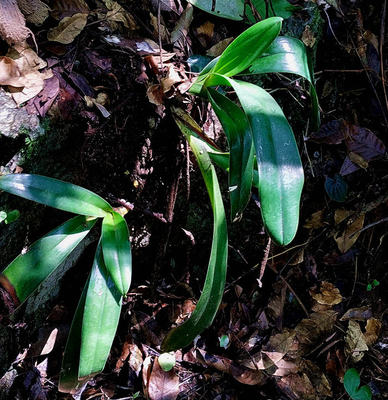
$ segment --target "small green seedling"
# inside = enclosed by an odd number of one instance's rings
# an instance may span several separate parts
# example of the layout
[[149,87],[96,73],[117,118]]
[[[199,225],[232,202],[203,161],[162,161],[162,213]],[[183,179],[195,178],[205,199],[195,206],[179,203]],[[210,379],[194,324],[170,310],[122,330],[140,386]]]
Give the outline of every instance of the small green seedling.
[[360,386],[360,376],[358,372],[355,368],[353,368],[346,371],[344,378],[344,386],[346,391],[352,400],[370,400],[372,397],[372,393],[370,387],[366,385]]
[[378,280],[374,279],[372,282],[368,283],[367,287],[367,291],[371,291],[376,287],[380,285],[380,282]]
[[0,211],[0,223],[3,222],[6,224],[9,224],[15,221],[20,217],[20,213],[19,210],[13,210],[9,212],[4,211]]
[[162,353],[158,358],[158,362],[160,366],[163,371],[167,372],[173,369],[175,365],[176,362],[174,353]]
[[230,340],[228,335],[223,335],[218,338],[220,347],[226,349],[227,349],[230,343]]

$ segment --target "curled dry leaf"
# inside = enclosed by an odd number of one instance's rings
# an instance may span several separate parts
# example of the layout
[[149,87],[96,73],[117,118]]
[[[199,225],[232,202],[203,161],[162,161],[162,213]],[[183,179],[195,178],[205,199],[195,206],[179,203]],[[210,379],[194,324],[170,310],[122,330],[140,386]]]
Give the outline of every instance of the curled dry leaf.
[[364,334],[365,341],[368,346],[373,345],[377,340],[379,336],[381,330],[382,324],[380,321],[374,318],[370,318],[367,322],[366,327],[366,331]]
[[191,23],[193,19],[193,7],[189,2],[187,7],[180,17],[176,24],[174,29],[171,33],[171,41],[174,45],[179,41],[182,48],[183,48]]
[[352,320],[365,321],[371,318],[372,317],[372,313],[371,309],[367,306],[363,306],[365,307],[355,308],[350,309],[341,317],[340,321]]
[[20,43],[26,40],[28,36],[33,33],[26,26],[25,19],[19,8],[16,0],[0,0],[0,37],[6,41],[7,43],[11,45],[16,43]]
[[169,64],[168,67],[168,71],[166,77],[161,79],[161,86],[164,93],[165,93],[169,92],[172,87],[177,83],[182,82],[182,79],[176,70],[173,64]]
[[10,85],[16,87],[23,87],[25,83],[21,73],[18,66],[16,62],[10,58],[6,56],[0,56],[0,85]]
[[[365,214],[361,214],[357,218],[349,220],[344,230],[336,234],[334,238],[341,253],[346,253],[354,244],[357,240],[360,234],[359,230],[361,230],[364,224]],[[354,211],[341,209],[337,209],[334,216],[335,224],[338,224],[345,220],[349,216],[354,214]]]
[[148,388],[148,396],[150,400],[175,400],[180,392],[179,383],[179,378],[173,369],[167,372],[162,370],[156,358],[153,364],[151,374],[150,374],[147,386]]
[[363,357],[365,352],[369,350],[364,336],[361,330],[360,326],[356,321],[350,320],[349,323],[345,338],[345,355],[350,356],[353,362],[359,362]]
[[323,281],[319,290],[316,288],[310,289],[310,294],[314,300],[315,300],[320,304],[332,306],[338,304],[342,301],[342,297],[338,288],[336,288],[333,284],[329,282]]
[[68,44],[72,42],[81,32],[84,28],[87,22],[88,14],[84,13],[77,13],[70,17],[65,17],[60,21],[59,25],[49,30],[47,36],[48,40],[58,42],[64,44]]
[[45,3],[40,0],[17,0],[20,9],[25,16],[27,21],[33,24],[38,26],[42,25],[44,21],[48,18],[50,8]]

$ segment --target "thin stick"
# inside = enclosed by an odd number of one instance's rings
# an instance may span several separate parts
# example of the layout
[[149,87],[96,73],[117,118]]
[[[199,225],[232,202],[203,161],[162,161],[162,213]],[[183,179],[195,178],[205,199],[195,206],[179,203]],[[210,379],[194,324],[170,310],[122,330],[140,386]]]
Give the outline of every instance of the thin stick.
[[158,31],[159,46],[160,54],[160,62],[161,70],[162,72],[164,68],[163,61],[163,57],[162,59],[163,53],[162,45],[161,32],[161,0],[159,0],[158,3],[158,17],[157,15]]
[[381,79],[383,90],[386,108],[388,113],[388,101],[386,88],[385,83],[384,63],[383,60],[383,49],[385,33],[386,10],[387,8],[387,0],[384,0],[384,4],[383,5],[381,22],[380,37],[379,49],[380,57],[380,63]]
[[283,278],[280,274],[280,277],[285,284],[286,284],[288,288],[295,297],[298,302],[305,313],[308,318],[309,316],[309,314],[306,308],[299,297],[295,292],[288,282],[287,282],[285,278]]
[[266,267],[271,246],[271,238],[269,238],[267,244],[261,264],[260,273],[258,280],[259,287],[262,288],[262,279],[265,272]]

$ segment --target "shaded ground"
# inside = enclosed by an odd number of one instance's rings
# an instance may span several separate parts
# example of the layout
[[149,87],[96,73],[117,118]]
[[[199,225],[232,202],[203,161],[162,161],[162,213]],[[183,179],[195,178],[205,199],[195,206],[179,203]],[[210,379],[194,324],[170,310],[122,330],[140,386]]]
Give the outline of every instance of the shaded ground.
[[[105,371],[90,382],[80,398],[145,398],[147,386],[151,400],[163,398],[163,391],[180,379],[178,399],[305,399],[346,398],[342,380],[345,370],[354,367],[361,373],[362,384],[369,384],[375,399],[388,398],[387,304],[386,205],[388,201],[385,147],[388,111],[381,70],[387,67],[383,4],[360,1],[324,2],[298,2],[306,8],[296,12],[285,25],[286,33],[300,37],[316,51],[316,78],[322,113],[322,130],[313,133],[306,127],[309,103],[303,82],[280,75],[262,79],[290,118],[301,153],[306,179],[302,202],[300,228],[294,242],[285,249],[269,243],[261,222],[257,196],[253,196],[241,222],[229,225],[229,267],[224,299],[213,325],[200,336],[195,347],[178,353],[175,371],[166,376],[155,370],[147,376],[147,364],[152,362],[166,333],[172,325],[183,321],[193,309],[202,289],[209,253],[212,228],[211,211],[202,180],[168,109],[170,104],[184,105],[207,133],[224,145],[220,130],[207,105],[184,94],[184,74],[160,100],[157,87],[146,91],[165,77],[170,64],[178,71],[187,71],[186,58],[193,54],[203,54],[213,45],[244,30],[245,24],[216,18],[196,9],[183,46],[176,48],[159,32],[173,32],[182,10],[161,7],[159,27],[157,2],[120,2],[133,19],[124,23],[107,18],[107,4],[91,1],[88,24],[68,46],[47,41],[47,30],[59,23],[51,15],[41,29],[30,25],[39,46],[39,56],[48,61],[59,84],[54,104],[44,118],[47,133],[35,142],[24,145],[23,171],[65,179],[95,191],[119,207],[123,199],[135,206],[125,217],[131,229],[134,270],[133,286],[124,304],[121,321]],[[91,264],[96,243],[92,243],[62,280],[59,296],[50,302],[51,312],[37,316],[38,323],[21,309],[11,323],[4,322],[5,347],[12,349],[1,372],[10,369],[10,390],[4,399],[64,399],[72,396],[58,393],[56,388],[63,349],[71,320]],[[10,226],[0,226],[3,267],[23,248],[66,218],[63,214],[2,194],[0,205],[23,210],[20,219]],[[24,138],[11,139],[0,136],[1,166],[24,144]],[[101,94],[109,99],[101,104],[112,114],[108,117],[85,100],[85,95],[95,99]],[[59,329],[55,346],[48,355],[39,355],[52,329]],[[176,53],[158,73],[159,39],[165,51]],[[151,53],[138,51],[147,37],[158,45]],[[227,193],[226,175],[219,171],[221,183]],[[121,43],[112,45],[112,36],[120,37]],[[353,164],[342,165],[349,153]],[[32,99],[27,103],[32,113]],[[8,45],[2,44],[4,55]]]

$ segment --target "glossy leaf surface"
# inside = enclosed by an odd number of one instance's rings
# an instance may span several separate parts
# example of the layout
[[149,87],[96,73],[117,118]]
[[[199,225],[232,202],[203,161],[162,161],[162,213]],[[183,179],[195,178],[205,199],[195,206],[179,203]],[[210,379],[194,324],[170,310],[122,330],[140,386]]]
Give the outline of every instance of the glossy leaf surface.
[[122,216],[116,212],[112,212],[103,218],[102,229],[102,243],[103,255],[106,267],[110,274],[114,283],[122,295],[126,294],[130,286],[132,274],[132,261],[130,244],[129,239],[129,232],[126,222]]
[[11,174],[0,176],[0,189],[12,194],[49,206],[62,210],[82,215],[98,217],[103,217],[108,213],[112,211],[112,207],[102,198],[96,194],[88,190],[76,185],[40,175],[26,174]]
[[235,39],[224,51],[213,68],[211,72],[225,75],[226,76],[233,76],[247,69],[270,45],[279,34],[282,26],[282,18],[276,17],[272,17],[257,23],[246,30]]
[[223,294],[225,284],[227,264],[227,256],[228,244],[226,218],[218,181],[215,170],[207,152],[207,145],[200,139],[196,136],[195,132],[189,130],[187,125],[181,123],[181,119],[175,119],[180,129],[187,139],[196,158],[207,188],[213,211],[213,219],[214,223],[212,247],[204,287],[200,298],[194,311],[188,320],[178,327],[169,332],[162,345],[162,349],[166,352],[182,348],[190,344],[194,339],[198,335],[212,323],[219,307]]
[[71,219],[53,230],[33,244],[25,254],[21,254],[11,262],[1,275],[1,280],[4,285],[10,292],[14,291],[14,298],[21,303],[26,300],[29,295],[64,261],[75,248],[85,237],[96,222],[96,219],[91,219],[84,216],[78,216]]
[[303,170],[298,150],[292,130],[278,104],[264,89],[250,83],[234,80],[218,74],[211,74],[205,84],[209,86],[226,85],[232,86],[236,93],[243,109],[246,114],[250,124],[252,137],[256,152],[259,180],[258,188],[261,202],[261,211],[264,224],[268,232],[275,242],[281,245],[285,245],[291,242],[295,235],[298,228],[300,199],[304,180]]
[[118,324],[121,310],[121,295],[114,284],[106,268],[102,253],[101,244],[99,243],[97,248],[93,265],[88,285],[83,314],[79,368],[78,377],[83,377],[95,375],[103,370],[111,348]]
[[249,72],[257,74],[272,73],[289,73],[301,76],[309,81],[310,85],[310,91],[313,108],[314,125],[314,129],[318,128],[320,121],[318,99],[314,84],[314,80],[310,70],[306,48],[303,42],[295,38],[283,36],[279,36],[271,44],[263,55],[255,60],[249,68]]
[[273,0],[265,2],[265,0],[252,0],[252,3],[262,18],[265,18],[275,16],[279,16],[284,18],[288,18],[292,15],[293,11],[297,9],[297,7],[293,6],[286,0]]
[[242,20],[244,11],[244,1],[242,0],[189,0],[190,3],[199,8],[209,13],[220,17],[229,19],[234,20]]
[[229,188],[231,203],[231,217],[232,221],[240,217],[248,202],[250,197],[253,175],[254,151],[249,123],[244,113],[236,104],[214,89],[209,88],[208,92],[210,101],[213,108],[222,125],[228,140],[230,152],[229,175]]

